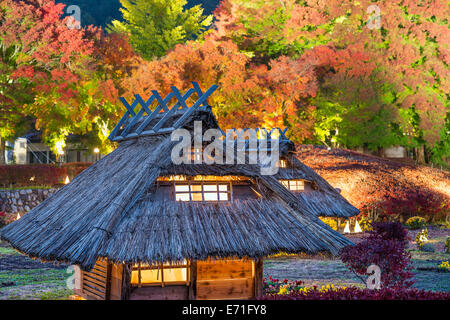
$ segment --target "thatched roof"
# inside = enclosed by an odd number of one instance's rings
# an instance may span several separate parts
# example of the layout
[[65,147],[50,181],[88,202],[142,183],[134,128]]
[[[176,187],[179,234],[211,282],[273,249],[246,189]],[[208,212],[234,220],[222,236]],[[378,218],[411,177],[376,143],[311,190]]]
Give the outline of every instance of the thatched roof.
[[[279,183],[277,177],[261,175],[259,165],[174,165],[171,160],[171,151],[175,143],[171,141],[169,133],[122,139],[117,149],[85,170],[72,181],[18,220],[0,230],[0,237],[9,242],[17,249],[31,256],[47,260],[58,260],[80,265],[87,270],[93,267],[98,257],[104,257],[119,262],[144,262],[148,263],[234,256],[259,257],[280,251],[295,252],[315,252],[324,250],[336,253],[351,242],[321,222],[316,213],[318,205],[308,200],[301,200]],[[236,175],[248,177],[253,181],[261,195],[261,199],[210,204],[200,203],[181,203],[173,201],[163,201],[154,197],[156,178],[172,174],[197,175]],[[206,110],[197,110],[188,117],[181,127],[190,128],[194,120],[205,116]]]

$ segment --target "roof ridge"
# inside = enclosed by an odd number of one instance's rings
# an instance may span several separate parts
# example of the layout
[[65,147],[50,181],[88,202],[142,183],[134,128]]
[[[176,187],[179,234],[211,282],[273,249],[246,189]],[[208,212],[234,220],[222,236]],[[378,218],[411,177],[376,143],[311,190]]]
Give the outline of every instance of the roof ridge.
[[[139,94],[134,95],[135,99],[130,105],[124,97],[120,97],[120,100],[127,110],[116,126],[112,131],[108,138],[112,141],[121,141],[125,139],[170,132],[181,127],[193,112],[201,107],[205,109],[209,107],[207,99],[219,86],[213,84],[204,94],[197,82],[192,82],[193,88],[188,89],[183,96],[176,86],[172,86],[170,91],[164,99],[160,95],[157,90],[152,90],[152,94],[145,102]],[[178,111],[182,111],[181,117],[170,127],[163,127],[167,120],[173,116]],[[185,102],[191,97],[193,93],[197,94],[198,99],[190,107]],[[162,118],[150,129],[146,129],[150,122],[162,113]],[[156,107],[152,112],[149,108],[154,101],[158,102]],[[177,101],[170,109],[168,105],[174,97]],[[134,128],[141,118],[145,120],[136,128]],[[135,114],[135,108],[140,105],[141,109]],[[142,118],[145,112],[148,115]]]

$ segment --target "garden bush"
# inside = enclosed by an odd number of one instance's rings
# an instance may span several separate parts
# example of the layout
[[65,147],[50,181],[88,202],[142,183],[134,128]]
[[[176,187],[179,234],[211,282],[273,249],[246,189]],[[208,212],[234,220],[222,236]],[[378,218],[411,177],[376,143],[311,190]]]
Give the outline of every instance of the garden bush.
[[406,222],[406,224],[410,229],[415,230],[422,228],[426,223],[425,219],[421,217],[417,216],[416,216],[409,218]]
[[[450,204],[448,199],[429,190],[423,189],[419,190],[415,189],[411,189],[398,193],[385,195],[384,199],[380,202],[377,206],[383,215],[397,217],[400,221],[404,221],[408,216],[415,215],[414,217],[407,219],[406,224],[411,218],[412,227],[417,229],[422,227],[425,223],[424,216],[431,221],[436,221],[440,219],[448,213]],[[422,219],[417,219],[418,217]]]
[[388,287],[410,287],[413,283],[410,279],[412,278],[411,267],[411,256],[406,250],[407,230],[402,227],[400,223],[373,223],[374,231],[371,231],[368,237],[361,242],[353,246],[347,246],[341,252],[341,259],[344,264],[362,280],[365,282],[363,277],[368,275],[366,274],[368,266],[374,264],[381,268],[381,286],[385,288]]
[[291,292],[287,294],[268,294],[259,298],[259,300],[450,300],[450,292],[438,292],[421,290],[414,288],[383,288],[379,290],[361,289],[355,287],[341,288],[335,288],[331,287],[324,290],[316,287],[313,287]]
[[393,222],[383,223],[379,222],[377,223],[373,223],[373,231],[370,232],[371,236],[374,237],[386,240],[395,240],[404,243],[408,240],[408,231],[398,222]]

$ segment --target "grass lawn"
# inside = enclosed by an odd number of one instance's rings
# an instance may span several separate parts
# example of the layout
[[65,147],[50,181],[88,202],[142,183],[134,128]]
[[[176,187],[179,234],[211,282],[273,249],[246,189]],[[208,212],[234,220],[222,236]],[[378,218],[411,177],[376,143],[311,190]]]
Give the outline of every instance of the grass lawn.
[[0,300],[9,300],[32,299],[45,300],[49,299],[53,300],[66,299],[72,294],[71,290],[67,289],[66,280],[71,274],[66,272],[67,266],[61,265],[55,265],[51,263],[43,263],[29,258],[16,251],[7,244],[0,242]]

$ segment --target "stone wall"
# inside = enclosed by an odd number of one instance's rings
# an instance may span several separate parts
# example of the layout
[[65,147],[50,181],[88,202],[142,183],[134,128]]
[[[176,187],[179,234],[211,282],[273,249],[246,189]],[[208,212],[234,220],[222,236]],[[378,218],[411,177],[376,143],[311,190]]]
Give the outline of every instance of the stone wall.
[[9,190],[4,190],[0,189],[0,211],[14,214],[18,213],[22,214],[29,211],[51,195],[59,189],[54,188],[52,189],[31,189]]

